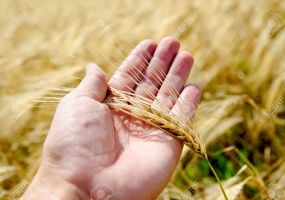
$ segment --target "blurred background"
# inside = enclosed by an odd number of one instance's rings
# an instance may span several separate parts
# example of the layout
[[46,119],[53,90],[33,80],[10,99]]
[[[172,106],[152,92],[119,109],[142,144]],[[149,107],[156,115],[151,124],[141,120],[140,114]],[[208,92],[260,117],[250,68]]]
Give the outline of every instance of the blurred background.
[[[230,199],[285,199],[285,164],[284,160],[285,146],[285,92],[284,88],[285,74],[285,0],[250,0],[211,0],[146,0],[142,1],[128,0],[101,0],[95,1],[63,0],[59,1],[53,0],[46,1],[30,0],[0,0],[0,151],[0,199],[17,199],[25,190],[37,169],[44,141],[56,106],[53,97],[57,95],[56,88],[74,87],[80,81],[86,64],[92,62],[99,64],[107,73],[112,74],[130,51],[139,41],[149,38],[159,41],[163,36],[174,35],[181,40],[181,48],[192,52],[196,61],[189,81],[199,83],[203,89],[202,102],[196,116],[194,127],[204,140],[208,150],[209,157],[222,181]],[[180,162],[168,185],[158,199],[222,199],[220,190],[206,162],[184,148]],[[36,101],[44,97],[50,101],[43,103]]]

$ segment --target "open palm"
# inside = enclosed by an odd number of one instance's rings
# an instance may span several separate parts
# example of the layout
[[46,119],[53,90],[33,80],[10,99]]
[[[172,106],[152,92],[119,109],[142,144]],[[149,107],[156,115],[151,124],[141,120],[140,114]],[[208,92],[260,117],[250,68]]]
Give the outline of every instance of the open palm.
[[[149,98],[156,96],[159,102],[182,119],[187,119],[186,115],[192,117],[199,99],[200,91],[198,87],[194,85],[184,86],[193,62],[192,56],[187,52],[179,51],[179,41],[173,37],[165,37],[158,46],[151,40],[144,40],[135,48],[113,76],[108,83],[103,72],[95,66],[89,65],[85,77],[77,88],[63,98],[58,107],[44,147],[42,162],[42,168],[49,168],[50,172],[59,174],[82,190],[93,199],[155,199],[166,185],[179,159],[183,145],[176,139],[138,119],[132,117],[121,112],[109,109],[106,104],[102,103],[106,97],[107,85],[120,90],[134,92],[139,95]],[[176,105],[167,83],[171,83],[180,94],[178,98],[182,99],[184,112],[180,112],[181,106]],[[136,84],[133,77],[140,77],[140,83]]]

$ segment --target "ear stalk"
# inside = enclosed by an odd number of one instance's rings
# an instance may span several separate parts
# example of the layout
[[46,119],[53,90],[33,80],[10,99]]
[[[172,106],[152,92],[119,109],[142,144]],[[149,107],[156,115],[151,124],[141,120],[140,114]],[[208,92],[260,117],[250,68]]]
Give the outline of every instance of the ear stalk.
[[225,200],[229,200],[228,199],[227,195],[224,189],[220,179],[217,174],[214,168],[210,162],[207,156],[206,158],[205,158],[208,164],[216,179],[222,192],[225,199]]
[[220,180],[214,168],[211,164],[207,156],[206,150],[200,139],[199,135],[191,128],[191,124],[184,123],[179,117],[175,115],[170,113],[162,107],[156,99],[152,100],[146,98],[141,96],[137,96],[133,93],[121,91],[110,87],[108,88],[107,97],[104,102],[110,107],[133,116],[139,119],[148,123],[183,142],[187,146],[194,152],[196,153],[206,160],[217,181],[225,199],[228,200],[228,198]]

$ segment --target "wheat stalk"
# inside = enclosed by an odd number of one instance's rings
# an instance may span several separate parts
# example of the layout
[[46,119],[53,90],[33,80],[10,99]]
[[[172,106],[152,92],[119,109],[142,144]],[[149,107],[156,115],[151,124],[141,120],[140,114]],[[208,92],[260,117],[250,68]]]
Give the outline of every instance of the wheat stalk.
[[219,178],[214,168],[210,162],[207,156],[206,149],[203,144],[198,134],[191,128],[191,124],[188,124],[179,119],[177,115],[171,113],[160,104],[156,99],[152,100],[144,97],[135,95],[134,93],[117,90],[110,87],[108,90],[108,95],[105,101],[106,104],[110,107],[133,116],[167,133],[181,141],[187,146],[194,152],[198,154],[206,160],[218,183],[222,191],[224,198],[227,200],[228,198],[223,187]]

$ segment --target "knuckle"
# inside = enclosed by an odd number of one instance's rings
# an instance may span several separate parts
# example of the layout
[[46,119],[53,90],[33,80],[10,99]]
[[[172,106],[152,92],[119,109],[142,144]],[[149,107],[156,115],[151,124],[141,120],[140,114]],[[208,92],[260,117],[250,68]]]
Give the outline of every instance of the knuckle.
[[103,84],[107,83],[106,75],[102,72],[99,72],[98,70],[98,72],[90,74],[89,77],[90,78],[93,80],[94,80],[95,83]]

